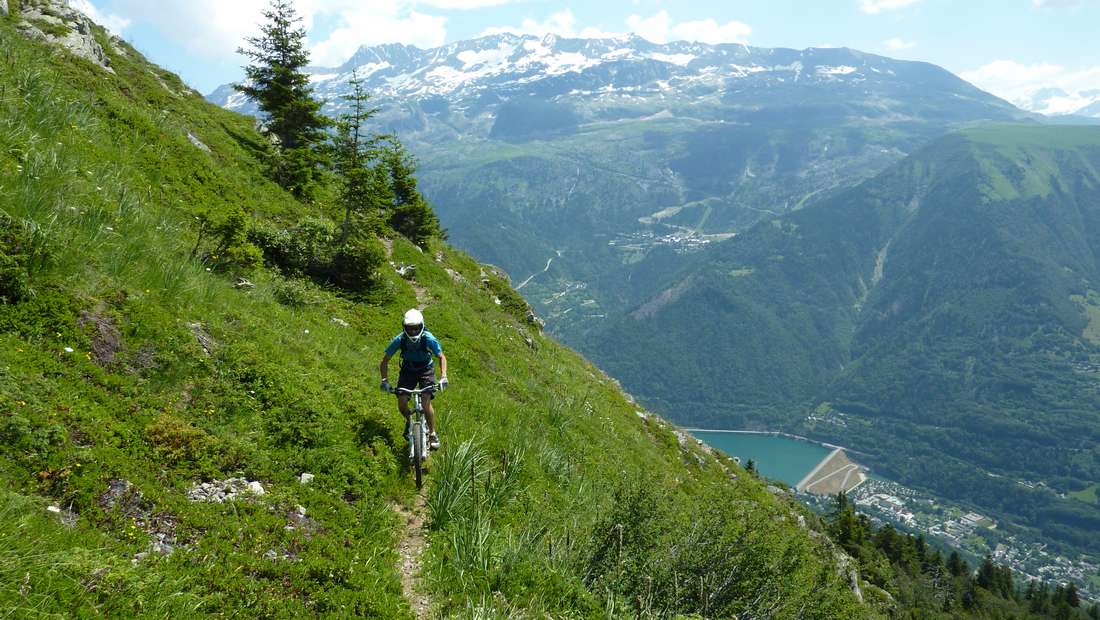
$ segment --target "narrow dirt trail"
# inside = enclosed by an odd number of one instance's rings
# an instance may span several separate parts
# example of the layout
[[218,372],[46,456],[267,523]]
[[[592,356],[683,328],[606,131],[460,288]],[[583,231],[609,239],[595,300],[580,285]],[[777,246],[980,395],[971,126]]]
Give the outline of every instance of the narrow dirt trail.
[[[417,301],[417,308],[421,310],[425,309],[430,303],[432,298],[428,290],[417,282],[414,278],[406,278],[412,287]],[[393,240],[383,237],[380,238],[385,251],[385,255],[388,260],[392,259],[393,255]],[[391,266],[394,265],[391,260]]]
[[398,556],[398,568],[404,594],[418,620],[428,620],[431,602],[426,592],[420,576],[422,567],[421,558],[426,549],[427,544],[425,522],[426,506],[424,496],[418,493],[411,510],[403,505],[395,504],[394,509],[402,521],[403,531],[397,546]]

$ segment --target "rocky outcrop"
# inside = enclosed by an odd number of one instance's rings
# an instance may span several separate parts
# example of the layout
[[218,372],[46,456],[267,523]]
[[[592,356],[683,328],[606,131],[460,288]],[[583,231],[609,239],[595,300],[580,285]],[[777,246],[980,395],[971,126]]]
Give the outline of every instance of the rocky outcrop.
[[7,0],[0,0],[0,16],[8,16],[9,12]]
[[[19,14],[20,20],[16,28],[22,33],[30,38],[44,41],[62,48],[77,56],[90,61],[109,72],[114,73],[110,66],[110,60],[94,35],[93,24],[84,14],[70,7],[67,0],[34,0],[23,3]],[[5,6],[7,0],[0,0]]]

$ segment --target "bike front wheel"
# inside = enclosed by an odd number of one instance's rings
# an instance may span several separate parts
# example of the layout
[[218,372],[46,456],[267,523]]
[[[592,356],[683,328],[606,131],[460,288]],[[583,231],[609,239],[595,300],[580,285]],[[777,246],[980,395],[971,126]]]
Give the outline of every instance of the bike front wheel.
[[412,436],[413,444],[413,462],[415,473],[415,481],[418,490],[422,487],[424,452],[425,447],[423,427],[420,422],[414,425]]

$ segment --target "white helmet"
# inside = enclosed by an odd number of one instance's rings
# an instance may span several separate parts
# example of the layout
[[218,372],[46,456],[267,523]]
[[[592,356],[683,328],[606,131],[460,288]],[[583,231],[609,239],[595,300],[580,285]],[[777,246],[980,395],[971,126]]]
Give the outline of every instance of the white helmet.
[[414,343],[418,341],[424,332],[424,318],[421,312],[415,308],[409,310],[404,314],[403,321],[404,334]]

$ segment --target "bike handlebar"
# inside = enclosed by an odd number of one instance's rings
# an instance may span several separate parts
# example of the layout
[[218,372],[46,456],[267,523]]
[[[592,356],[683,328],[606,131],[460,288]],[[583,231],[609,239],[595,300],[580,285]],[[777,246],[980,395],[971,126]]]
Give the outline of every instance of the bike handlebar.
[[418,389],[411,389],[399,387],[390,387],[390,394],[397,394],[402,393],[412,395],[439,391],[439,387],[438,384],[434,384]]

